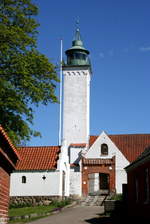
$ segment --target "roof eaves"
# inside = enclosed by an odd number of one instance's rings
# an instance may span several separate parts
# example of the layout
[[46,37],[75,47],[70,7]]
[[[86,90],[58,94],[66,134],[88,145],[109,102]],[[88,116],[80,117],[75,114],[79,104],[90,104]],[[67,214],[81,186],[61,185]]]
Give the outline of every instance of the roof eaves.
[[4,158],[8,161],[11,166],[15,169],[15,165],[14,164],[9,158],[5,152],[0,148],[0,152]]
[[49,168],[47,169],[16,169],[15,172],[31,172],[34,171],[32,172],[38,171],[39,172],[50,171],[54,171],[58,168]]
[[72,143],[68,146],[70,147],[75,148],[85,148],[86,147],[86,143]]
[[10,139],[5,131],[1,125],[0,126],[0,132],[5,139],[9,145],[10,147],[16,155],[19,160],[21,159],[20,156],[15,147],[12,143]]

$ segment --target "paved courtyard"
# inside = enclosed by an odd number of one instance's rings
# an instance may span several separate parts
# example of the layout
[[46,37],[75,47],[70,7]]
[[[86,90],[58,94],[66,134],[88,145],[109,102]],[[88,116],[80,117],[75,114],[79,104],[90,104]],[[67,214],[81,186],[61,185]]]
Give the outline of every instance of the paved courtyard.
[[45,218],[40,219],[33,222],[29,222],[26,224],[86,224],[90,223],[93,224],[98,223],[100,223],[96,221],[99,217],[104,211],[103,207],[97,206],[90,207],[90,206],[83,207],[79,206],[77,206],[70,208],[66,208],[60,212],[58,213]]

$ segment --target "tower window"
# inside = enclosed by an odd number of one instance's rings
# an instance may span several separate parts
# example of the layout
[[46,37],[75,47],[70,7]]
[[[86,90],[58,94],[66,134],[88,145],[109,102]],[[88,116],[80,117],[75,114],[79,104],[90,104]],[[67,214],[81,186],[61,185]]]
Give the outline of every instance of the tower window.
[[106,144],[102,144],[101,147],[101,155],[108,155],[108,145]]
[[85,60],[86,60],[86,55],[83,55],[82,53],[82,59]]
[[26,176],[22,176],[22,183],[26,183]]
[[81,59],[81,54],[79,53],[75,53],[74,55],[76,59]]

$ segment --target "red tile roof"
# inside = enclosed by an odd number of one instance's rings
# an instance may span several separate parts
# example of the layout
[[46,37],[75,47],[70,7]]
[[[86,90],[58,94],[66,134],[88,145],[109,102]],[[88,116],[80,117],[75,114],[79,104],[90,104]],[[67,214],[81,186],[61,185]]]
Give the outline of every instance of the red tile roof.
[[[150,134],[126,134],[122,135],[108,135],[108,136],[113,142],[120,150],[128,160],[130,162],[134,161],[144,150],[146,147],[150,146]],[[90,136],[90,146],[94,143],[99,136]]]
[[16,170],[47,170],[56,169],[57,167],[57,161],[59,156],[60,148],[59,146],[43,146],[38,147],[22,147],[18,148],[18,151],[22,159],[17,164]]
[[99,136],[90,136],[89,143],[89,147],[91,147]]
[[73,143],[69,145],[71,146],[70,147],[78,148],[82,148],[86,147],[86,143]]
[[131,170],[143,164],[148,162],[149,160],[150,162],[150,147],[148,147],[139,155],[141,156],[138,156],[136,160],[135,160],[126,167],[124,168],[128,171],[129,170]]

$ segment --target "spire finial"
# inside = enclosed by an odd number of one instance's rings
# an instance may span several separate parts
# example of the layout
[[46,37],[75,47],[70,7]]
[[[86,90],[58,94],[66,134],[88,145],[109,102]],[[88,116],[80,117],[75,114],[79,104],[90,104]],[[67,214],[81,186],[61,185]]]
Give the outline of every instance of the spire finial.
[[66,51],[67,59],[67,65],[86,65],[90,66],[90,65],[88,57],[89,52],[88,50],[84,48],[83,43],[81,39],[80,31],[79,26],[79,19],[76,19],[75,22],[75,33],[74,38],[72,42],[72,47]]
[[79,21],[80,23],[79,18],[78,16],[75,23],[76,25],[76,30],[79,30]]
[[81,42],[81,38],[79,26],[79,18],[77,18],[76,21],[75,26],[76,24],[76,31],[75,36],[75,40],[80,40]]

